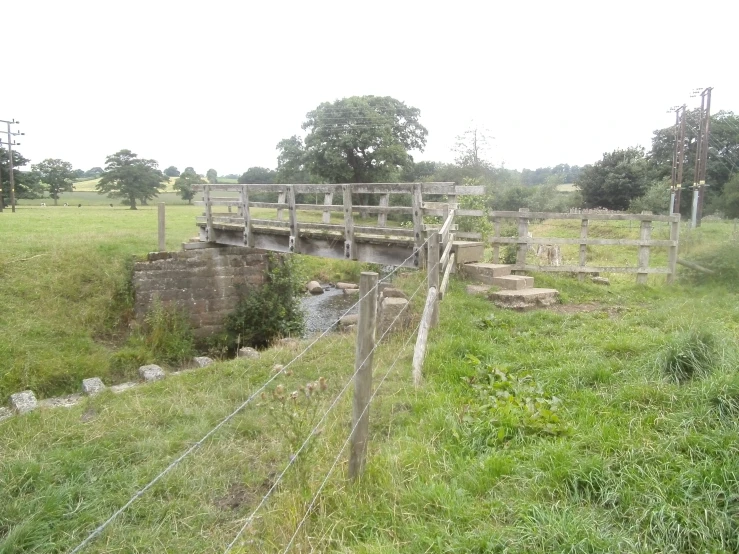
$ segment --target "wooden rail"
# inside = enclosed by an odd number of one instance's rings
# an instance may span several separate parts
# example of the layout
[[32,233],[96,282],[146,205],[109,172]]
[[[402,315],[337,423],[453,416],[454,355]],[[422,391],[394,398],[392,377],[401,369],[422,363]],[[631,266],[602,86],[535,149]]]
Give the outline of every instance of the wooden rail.
[[[431,233],[439,231],[443,262],[448,264],[451,245],[450,238],[457,229],[453,222],[455,216],[484,217],[482,210],[460,208],[457,202],[460,196],[483,194],[483,186],[459,186],[454,183],[443,183],[303,184],[202,185],[194,187],[202,192],[202,199],[194,204],[204,206],[203,216],[197,218],[201,241],[231,245],[255,247],[273,251],[311,254],[326,257],[375,262],[396,265],[407,258],[410,250],[414,254],[407,266],[424,267],[426,251],[422,247]],[[251,208],[275,210],[275,218],[254,218]],[[270,193],[277,196],[277,202],[255,201],[254,196],[259,193]],[[299,215],[321,212],[321,222],[304,222]],[[411,226],[401,227],[388,220],[389,216],[404,216]],[[442,225],[425,223],[423,219],[430,216],[443,217]],[[310,204],[300,201],[301,195],[315,195],[316,203]],[[376,225],[366,223],[367,216],[377,216]],[[342,220],[330,220],[333,213],[343,215]],[[361,203],[369,196],[373,201]],[[365,218],[357,222],[357,214]],[[282,216],[288,211],[287,222]],[[219,207],[229,211],[217,211]],[[320,194],[324,200],[319,203]]]
[[[494,224],[494,235],[489,239],[493,249],[493,263],[500,263],[500,245],[517,244],[516,260],[513,269],[518,270],[563,272],[577,273],[579,279],[583,279],[585,275],[599,272],[636,274],[637,283],[646,283],[649,274],[666,274],[668,284],[674,280],[679,243],[679,215],[663,216],[644,213],[640,214],[568,213],[532,212],[522,209],[517,212],[507,211],[494,211],[489,214]],[[622,267],[589,265],[587,259],[587,249],[588,245],[637,246],[637,265]],[[535,265],[527,263],[527,254],[531,245],[580,245],[578,265]],[[638,239],[620,239],[592,238],[588,236],[589,221],[634,221],[640,224],[640,235]],[[532,220],[580,220],[580,238],[529,237],[529,225]],[[654,247],[668,247],[668,267],[650,267],[650,250]],[[664,222],[670,226],[670,240],[651,239],[652,222]],[[502,220],[516,220],[518,224],[517,237],[501,237],[501,224]]]

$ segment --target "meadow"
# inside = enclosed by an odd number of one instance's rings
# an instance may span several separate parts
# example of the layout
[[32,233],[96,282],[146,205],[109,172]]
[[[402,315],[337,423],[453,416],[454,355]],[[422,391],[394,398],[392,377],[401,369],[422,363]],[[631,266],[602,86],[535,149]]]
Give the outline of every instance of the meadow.
[[[391,334],[378,351],[375,382],[390,373],[372,406],[368,468],[359,484],[347,482],[345,452],[292,546],[294,552],[424,553],[551,552],[739,552],[739,292],[734,281],[715,282],[683,273],[673,287],[655,279],[639,287],[630,275],[605,287],[564,276],[536,274],[537,286],[559,288],[562,302],[545,311],[515,312],[498,309],[484,298],[466,295],[464,282],[455,277],[441,307],[440,326],[432,330],[423,387],[414,389],[410,377],[412,331]],[[231,360],[118,395],[106,392],[69,409],[39,410],[0,423],[0,553],[68,552],[144,485],[244,400],[271,375],[273,365],[289,362],[299,350],[284,346],[266,351],[259,360]],[[0,215],[2,273],[0,282],[2,382],[8,392],[54,366],[55,387],[77,386],[82,376],[99,375],[114,344],[106,342],[107,317],[125,258],[154,249],[156,237],[156,209],[20,207],[17,213]],[[85,552],[222,552],[291,459],[309,428],[343,388],[353,368],[354,335],[323,338],[259,397],[121,515]],[[297,459],[232,552],[282,552],[331,466],[349,430],[351,387],[323,422],[320,433]],[[711,222],[683,236],[690,257],[737,245],[731,223]],[[175,206],[167,212],[169,249],[194,235],[197,207]],[[290,392],[320,377],[327,379],[327,391],[286,409],[276,386]],[[420,275],[409,271],[396,283],[410,294],[422,283]],[[414,298],[414,321],[421,309]]]

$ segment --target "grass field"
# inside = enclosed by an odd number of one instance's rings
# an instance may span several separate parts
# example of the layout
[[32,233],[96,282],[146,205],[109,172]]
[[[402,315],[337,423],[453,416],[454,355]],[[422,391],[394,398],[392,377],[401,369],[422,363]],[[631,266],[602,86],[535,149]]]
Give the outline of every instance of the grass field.
[[[346,453],[324,490],[291,552],[427,553],[550,552],[739,552],[739,292],[734,283],[636,286],[631,278],[603,287],[565,277],[538,274],[536,285],[560,289],[563,302],[550,309],[523,313],[500,310],[483,298],[468,296],[456,278],[441,307],[441,325],[432,331],[423,388],[410,386],[410,351],[401,350],[408,332],[393,334],[375,360],[376,384],[397,355],[402,356],[372,405],[369,465],[361,484],[346,482]],[[271,349],[257,361],[232,360],[116,396],[107,392],[69,409],[41,410],[0,422],[0,553],[67,552],[266,380],[273,365],[291,360],[296,350]],[[0,231],[6,239],[0,246],[1,357],[3,386],[17,386],[54,366],[60,387],[101,371],[110,348],[92,332],[105,326],[104,316],[124,258],[155,247],[156,209],[20,207],[17,213],[0,215]],[[278,381],[288,392],[323,375],[329,389],[310,404],[301,403],[286,410],[273,397],[274,385],[130,507],[86,552],[222,552],[290,459],[310,425],[342,389],[353,368],[354,336],[338,335],[322,341]],[[340,399],[305,456],[301,454],[233,552],[282,552],[347,435],[351,409],[350,394]],[[731,226],[717,221],[683,236],[689,256],[735,241]],[[168,247],[194,234],[195,208],[174,206],[168,213]],[[421,281],[412,272],[398,283],[411,293]],[[667,367],[694,367],[690,378]]]

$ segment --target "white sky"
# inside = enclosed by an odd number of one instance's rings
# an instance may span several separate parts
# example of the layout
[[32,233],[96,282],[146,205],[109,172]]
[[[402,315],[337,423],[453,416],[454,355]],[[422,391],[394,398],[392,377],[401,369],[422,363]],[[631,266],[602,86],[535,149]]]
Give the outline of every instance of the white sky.
[[[200,1],[8,0],[0,11],[0,38],[5,61],[10,44],[12,64],[4,63],[0,81],[0,119],[18,119],[25,134],[19,151],[35,163],[47,157],[62,158],[83,169],[104,165],[105,157],[124,147],[166,166],[192,166],[202,174],[212,166],[221,175],[242,172],[251,166],[276,167],[276,143],[298,133],[306,113],[322,102],[353,95],[390,95],[420,109],[422,122],[429,131],[427,148],[415,160],[452,161],[451,146],[473,119],[494,137],[490,161],[511,168],[593,163],[606,151],[637,144],[649,147],[652,130],[675,123],[667,108],[679,103],[697,104],[689,95],[694,87],[714,86],[713,108],[739,112],[739,74],[736,70],[738,2],[707,0],[699,2],[636,1],[450,2],[418,1]],[[698,50],[697,43],[707,44],[705,54]]]

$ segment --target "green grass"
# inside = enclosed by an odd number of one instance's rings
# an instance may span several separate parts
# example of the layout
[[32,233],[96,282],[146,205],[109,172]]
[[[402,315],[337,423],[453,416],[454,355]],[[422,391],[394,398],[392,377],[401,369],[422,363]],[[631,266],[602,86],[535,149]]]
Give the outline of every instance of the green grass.
[[[738,552],[739,544],[739,293],[734,285],[638,285],[616,279],[609,288],[550,274],[536,276],[538,285],[559,288],[563,303],[547,310],[520,313],[498,309],[483,298],[468,296],[457,277],[441,306],[440,326],[432,330],[422,389],[412,388],[410,374],[411,350],[401,351],[406,334],[392,334],[375,359],[375,384],[398,354],[400,361],[372,405],[368,468],[359,484],[346,482],[346,452],[298,537],[292,552],[426,553],[551,552]],[[272,364],[288,362],[298,351],[285,348],[267,351],[258,361],[229,361],[117,395],[107,392],[69,409],[40,410],[0,422],[0,553],[67,552],[271,376]],[[111,348],[89,333],[103,322],[122,259],[155,246],[156,210],[24,208],[0,218],[0,229],[8,239],[1,245],[2,357],[15,372],[56,363],[60,376],[100,353],[99,364],[84,366],[98,374]],[[124,513],[86,552],[222,552],[284,467],[313,418],[301,408],[284,413],[270,386],[266,394],[227,424]],[[307,457],[300,459],[260,512],[235,552],[282,552],[349,431],[351,389],[324,423]],[[323,375],[330,385],[315,407],[320,414],[353,372],[354,335],[336,335],[323,340],[277,381],[289,392]],[[515,378],[517,403],[487,402],[479,387],[481,366]],[[169,247],[193,234],[196,208],[168,209]],[[720,223],[693,231],[692,255],[731,239]],[[532,421],[543,405],[556,408],[557,433],[548,433]],[[668,365],[678,359],[701,363],[690,379],[676,379]],[[397,283],[411,293],[422,280],[411,272]],[[417,319],[423,299],[413,299]],[[326,274],[350,270],[337,265]]]

